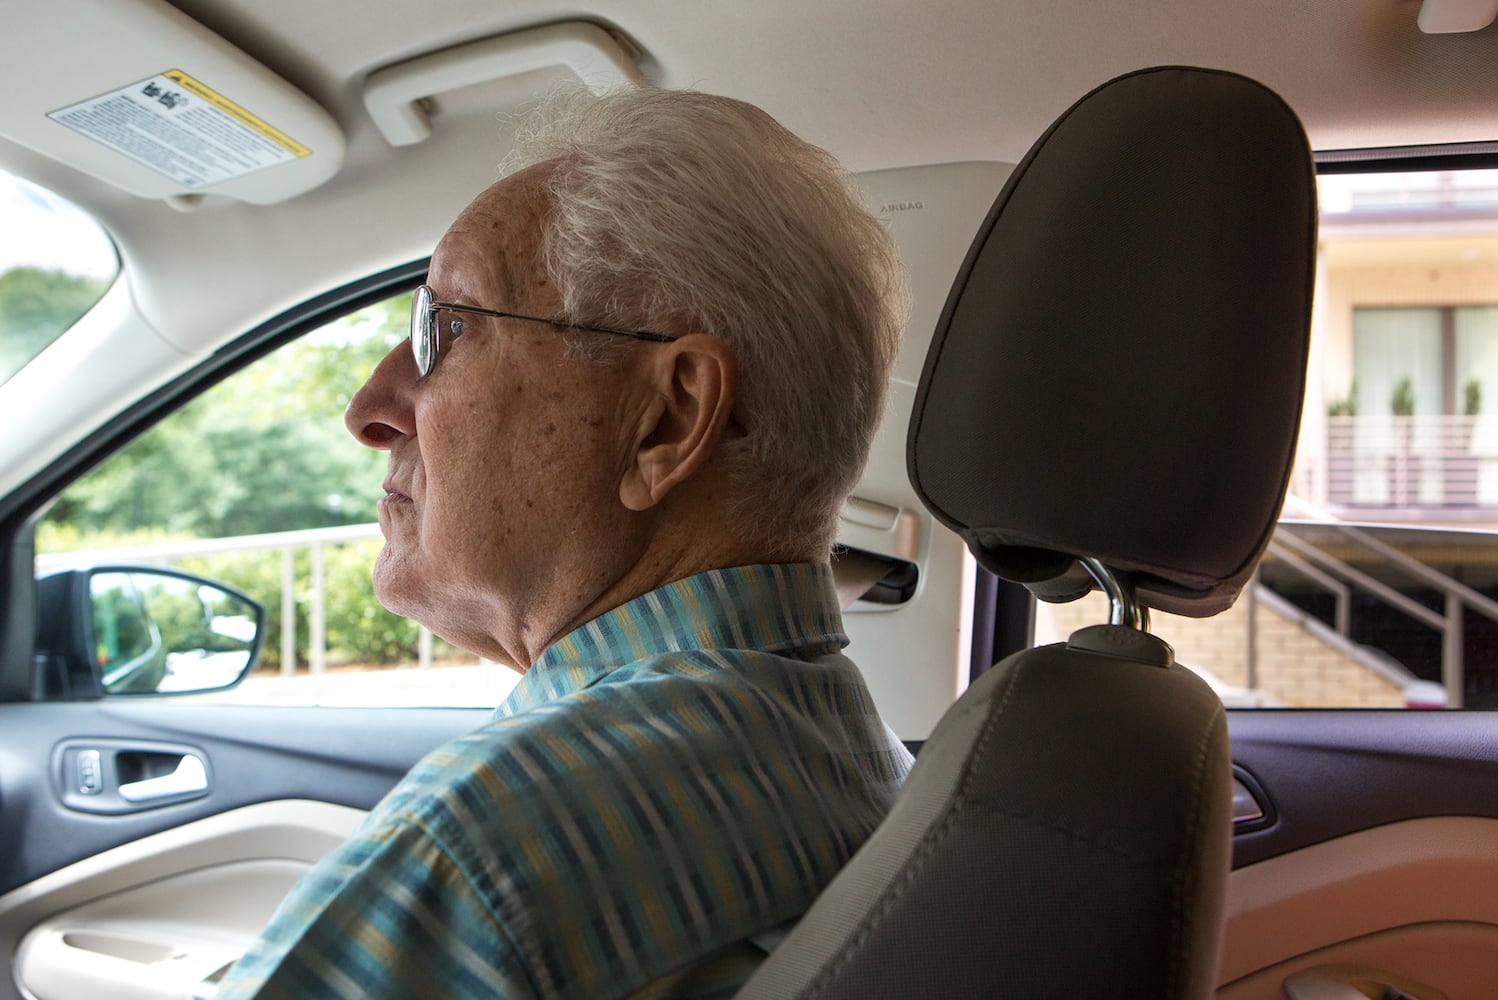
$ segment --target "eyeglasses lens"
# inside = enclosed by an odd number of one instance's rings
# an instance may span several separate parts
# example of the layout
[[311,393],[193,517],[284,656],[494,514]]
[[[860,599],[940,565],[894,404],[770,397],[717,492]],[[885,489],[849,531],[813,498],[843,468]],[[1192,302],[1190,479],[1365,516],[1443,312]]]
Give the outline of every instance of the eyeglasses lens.
[[430,319],[432,296],[427,286],[423,285],[417,288],[413,296],[410,324],[410,341],[420,377],[424,377],[431,371],[435,358],[436,347]]

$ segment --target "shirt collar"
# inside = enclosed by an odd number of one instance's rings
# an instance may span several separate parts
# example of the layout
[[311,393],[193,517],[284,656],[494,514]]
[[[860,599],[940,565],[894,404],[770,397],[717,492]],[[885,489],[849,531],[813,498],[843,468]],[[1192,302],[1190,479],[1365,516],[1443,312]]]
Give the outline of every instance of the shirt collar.
[[809,657],[835,652],[848,644],[830,565],[805,563],[760,565],[713,570],[665,585],[603,614],[554,642],[525,674],[496,713],[500,717],[515,715],[589,686],[622,665],[654,656],[696,649],[747,649],[775,653],[798,651]]

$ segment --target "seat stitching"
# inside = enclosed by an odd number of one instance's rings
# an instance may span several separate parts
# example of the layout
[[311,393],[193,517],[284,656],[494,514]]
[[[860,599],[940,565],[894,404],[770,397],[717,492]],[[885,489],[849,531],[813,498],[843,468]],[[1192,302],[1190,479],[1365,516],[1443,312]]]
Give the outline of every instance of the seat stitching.
[[986,753],[994,732],[1022,679],[1028,672],[1029,662],[1021,662],[1013,667],[1011,677],[999,702],[985,724],[977,745],[967,761],[966,771],[948,808],[948,814],[936,830],[924,837],[916,853],[902,868],[899,877],[890,884],[879,906],[864,921],[857,934],[838,957],[808,986],[806,1000],[813,1000],[827,989],[832,978],[846,966],[866,943],[872,933],[906,893],[917,876],[928,864],[938,845],[947,838],[969,799],[973,772]]
[[[1172,882],[1172,945],[1166,987],[1167,995],[1174,995],[1182,968],[1182,945],[1187,919],[1184,909],[1186,893],[1200,873],[1197,865],[1177,863]],[[1225,711],[1220,701],[1209,719],[1196,750],[1196,765],[1193,780],[1194,793],[1188,826],[1182,848],[1189,858],[1196,854],[1190,849],[1197,839],[1204,819],[1203,801],[1206,791],[1205,774],[1211,739],[1216,730],[1216,723]]]

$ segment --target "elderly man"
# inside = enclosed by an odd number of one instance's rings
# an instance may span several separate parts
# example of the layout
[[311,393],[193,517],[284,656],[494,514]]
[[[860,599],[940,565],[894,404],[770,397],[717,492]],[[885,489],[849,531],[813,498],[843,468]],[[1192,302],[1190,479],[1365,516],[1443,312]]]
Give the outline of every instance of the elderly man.
[[859,475],[880,417],[901,322],[901,283],[889,235],[853,198],[833,161],[748,104],[699,94],[644,90],[570,107],[528,141],[529,165],[479,194],[441,239],[413,306],[411,341],[384,359],[347,409],[351,433],[390,455],[379,519],[387,542],[373,570],[377,597],[452,642],[524,673],[491,724],[430,754],[373,812],[355,836],[299,883],[259,942],[229,976],[221,996],[719,997],[731,995],[763,957],[767,933],[797,918],[883,817],[911,759],[880,721],[858,672],[848,660],[828,559],[839,508]]

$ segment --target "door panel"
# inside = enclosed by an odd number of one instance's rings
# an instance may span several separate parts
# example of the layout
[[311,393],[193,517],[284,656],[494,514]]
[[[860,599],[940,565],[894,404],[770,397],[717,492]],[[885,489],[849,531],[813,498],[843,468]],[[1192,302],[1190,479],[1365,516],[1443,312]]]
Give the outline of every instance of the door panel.
[[1498,818],[1498,713],[1467,711],[1304,711],[1242,710],[1229,713],[1234,762],[1252,777],[1269,801],[1274,824],[1235,836],[1234,867],[1238,868],[1351,833],[1404,820],[1442,815]]
[[[203,705],[142,700],[137,702],[39,703],[0,706],[0,894],[68,864],[150,834],[242,806],[279,799],[308,799],[368,810],[425,753],[449,738],[479,727],[491,713],[485,709],[360,709]],[[92,740],[105,747],[166,745],[199,750],[212,783],[205,796],[115,815],[84,814],[64,803],[59,747],[80,747]]]
[[1334,982],[1341,993],[1291,992],[1291,996],[1362,996],[1352,985],[1393,986],[1414,997],[1498,996],[1498,776],[1498,714],[1470,711],[1230,711],[1233,760],[1263,798],[1271,822],[1236,835],[1218,994],[1226,1000],[1268,1000],[1286,995],[1286,979],[1299,975],[1295,989],[1313,991]]
[[292,885],[309,867],[352,832],[365,813],[346,807],[298,800],[257,804],[200,820],[113,849],[53,873],[0,898],[0,938],[15,955],[14,978],[42,1000],[91,997],[160,999],[201,995],[204,985],[214,983],[254,940]]
[[[1434,817],[1379,826],[1238,869],[1230,876],[1225,943],[1219,973],[1222,1000],[1279,1000],[1284,982],[1293,975],[1394,986],[1415,998],[1494,996],[1498,990],[1498,819],[1460,817]],[[1363,996],[1357,992],[1315,993],[1308,983],[1302,996]]]
[[[412,709],[271,708],[141,700],[0,705],[0,954],[16,956],[15,973],[69,996],[103,995],[87,986],[103,977],[140,985],[142,997],[174,977],[221,969],[222,955],[251,941],[299,873],[348,835],[361,817],[429,750],[486,722],[489,709]],[[117,795],[119,776],[109,777],[109,758],[120,751],[166,760],[173,754],[199,757],[207,787],[203,792],[132,803]],[[107,794],[128,811],[77,809],[76,779],[79,750],[101,749]],[[0,998],[19,996],[11,976],[0,982]]]

